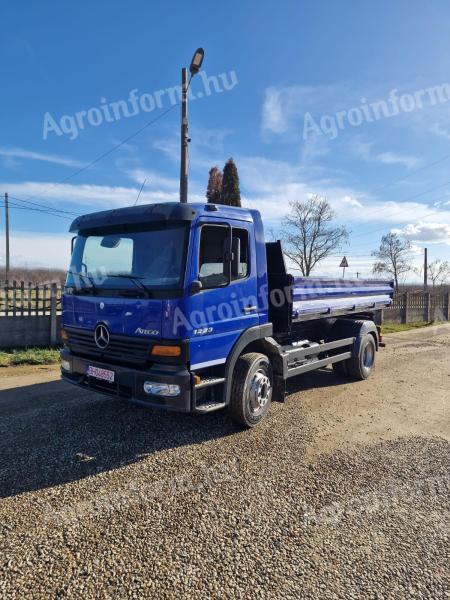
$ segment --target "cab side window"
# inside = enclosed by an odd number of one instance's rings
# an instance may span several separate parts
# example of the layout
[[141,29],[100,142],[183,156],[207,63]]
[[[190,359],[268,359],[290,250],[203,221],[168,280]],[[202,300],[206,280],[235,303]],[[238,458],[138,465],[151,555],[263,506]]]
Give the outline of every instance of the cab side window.
[[228,284],[227,264],[225,260],[225,255],[229,244],[230,228],[225,226],[215,225],[207,225],[202,227],[201,231],[199,265],[199,279],[202,284],[203,288],[209,288],[220,287]]
[[204,289],[226,286],[232,281],[247,277],[249,272],[249,239],[248,230],[220,225],[203,225],[201,231],[199,257],[199,279]]
[[243,279],[249,274],[249,240],[248,231],[244,229],[233,228],[232,233],[232,251],[237,253],[238,256],[232,264],[232,280]]

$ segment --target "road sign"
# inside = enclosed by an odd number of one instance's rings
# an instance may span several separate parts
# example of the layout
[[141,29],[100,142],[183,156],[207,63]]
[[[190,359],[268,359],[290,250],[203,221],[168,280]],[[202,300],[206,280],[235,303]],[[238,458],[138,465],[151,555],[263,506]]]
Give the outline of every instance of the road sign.
[[340,264],[340,267],[343,268],[347,268],[349,266],[348,263],[347,258],[344,256]]

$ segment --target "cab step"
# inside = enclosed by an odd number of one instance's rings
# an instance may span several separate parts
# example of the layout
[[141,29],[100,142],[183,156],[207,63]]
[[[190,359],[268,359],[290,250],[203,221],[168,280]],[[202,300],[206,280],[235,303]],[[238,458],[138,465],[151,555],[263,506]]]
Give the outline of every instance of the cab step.
[[212,376],[203,378],[202,379],[200,383],[195,385],[195,389],[197,390],[202,389],[215,385],[221,384],[225,382],[225,378],[221,377],[215,377]]

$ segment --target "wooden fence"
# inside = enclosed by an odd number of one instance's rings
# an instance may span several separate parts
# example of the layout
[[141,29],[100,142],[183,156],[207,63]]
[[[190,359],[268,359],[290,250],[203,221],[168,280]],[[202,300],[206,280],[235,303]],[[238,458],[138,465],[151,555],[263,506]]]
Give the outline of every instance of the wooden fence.
[[62,286],[54,283],[37,286],[29,283],[12,281],[0,284],[0,348],[16,348],[28,346],[55,346],[60,340],[60,321]]
[[30,283],[20,282],[15,281],[11,282],[7,281],[0,286],[0,316],[42,316],[49,315],[60,312],[61,307],[62,285],[54,283],[46,285],[34,285]]
[[401,323],[441,321],[450,321],[450,293],[416,292],[403,292],[395,295],[392,306],[384,310],[383,320],[387,322]]

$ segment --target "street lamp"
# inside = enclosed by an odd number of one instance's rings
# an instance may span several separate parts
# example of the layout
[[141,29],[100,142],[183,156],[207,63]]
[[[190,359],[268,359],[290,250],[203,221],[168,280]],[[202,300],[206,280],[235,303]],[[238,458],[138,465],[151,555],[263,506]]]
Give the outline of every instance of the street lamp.
[[192,77],[199,72],[204,58],[204,52],[203,48],[198,48],[194,54],[189,69],[191,76],[188,83],[187,76],[187,69],[182,67],[182,95],[181,118],[181,150],[180,173],[180,203],[187,203],[188,187],[188,145],[190,140],[188,136],[187,94]]
[[204,52],[203,48],[198,48],[195,53],[192,59],[190,66],[190,70],[191,76],[192,76],[198,73],[201,67],[204,57]]

